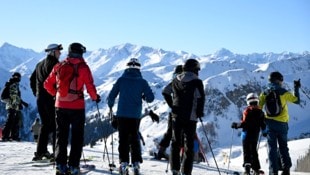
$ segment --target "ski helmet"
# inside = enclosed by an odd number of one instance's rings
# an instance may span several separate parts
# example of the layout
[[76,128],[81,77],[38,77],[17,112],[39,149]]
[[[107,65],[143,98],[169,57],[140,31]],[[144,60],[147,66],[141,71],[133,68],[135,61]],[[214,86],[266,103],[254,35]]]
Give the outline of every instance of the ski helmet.
[[190,59],[186,60],[186,61],[183,67],[184,72],[185,71],[188,71],[196,73],[198,73],[198,72],[200,69],[200,64],[197,60],[193,59]]
[[277,72],[271,72],[268,78],[270,82],[274,82],[278,81],[282,82],[283,80],[283,76],[280,72],[276,71]]
[[86,47],[79,43],[72,43],[71,45],[70,43],[68,50],[69,54],[71,53],[82,54],[86,52]]
[[250,103],[256,102],[258,104],[259,103],[259,99],[257,94],[255,93],[249,93],[246,98],[247,105],[249,106],[252,104]]
[[12,75],[12,77],[21,78],[21,74],[18,72],[14,72]]
[[133,68],[140,69],[141,65],[139,62],[140,61],[136,58],[131,58],[129,62],[127,64],[128,68]]
[[49,52],[57,50],[62,50],[63,48],[61,44],[49,44],[45,50],[45,52]]
[[174,70],[174,73],[172,74],[179,74],[183,72],[183,66],[181,65],[177,65]]

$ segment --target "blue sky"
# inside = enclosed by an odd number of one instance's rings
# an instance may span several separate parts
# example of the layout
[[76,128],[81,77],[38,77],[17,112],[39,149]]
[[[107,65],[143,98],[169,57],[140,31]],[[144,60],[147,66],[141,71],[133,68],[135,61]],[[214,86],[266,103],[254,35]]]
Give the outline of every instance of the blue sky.
[[213,53],[222,48],[228,49],[235,53],[245,54],[249,53],[274,52],[279,53],[285,51],[297,52],[310,51],[310,1],[306,0],[198,0],[191,1],[185,0],[87,0],[9,0],[1,2],[0,11],[0,46],[5,42],[21,47],[41,51],[50,43],[61,43],[66,47],[73,42],[80,42],[90,50],[101,48],[106,49],[119,44],[129,43],[174,51],[180,50],[200,55]]

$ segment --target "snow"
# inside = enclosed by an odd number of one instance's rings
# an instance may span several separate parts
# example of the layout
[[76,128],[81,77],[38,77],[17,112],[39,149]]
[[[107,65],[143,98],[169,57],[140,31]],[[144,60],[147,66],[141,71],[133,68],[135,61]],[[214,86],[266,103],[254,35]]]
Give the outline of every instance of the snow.
[[[0,169],[1,175],[30,175],[55,174],[55,167],[51,165],[42,167],[34,167],[32,162],[30,163],[37,144],[33,142],[0,142]],[[96,165],[96,169],[85,174],[90,175],[98,175],[111,174],[109,170],[109,164],[106,154],[104,160],[103,158],[104,142],[100,142],[92,148],[86,145],[83,149],[83,154],[86,159],[91,159],[91,161],[84,162],[82,156],[81,166],[86,164],[88,165],[92,164]],[[167,162],[165,161],[149,160],[152,158],[148,152],[149,148],[143,147],[143,162],[141,165],[141,172],[145,175],[153,175],[166,174],[167,166]],[[293,164],[291,175],[305,175],[310,173],[302,172],[294,172],[294,168],[296,165],[296,160],[307,153],[310,143],[310,138],[304,139],[291,141],[288,143]],[[241,146],[232,146],[230,169],[235,170],[242,172],[242,150]],[[207,175],[218,174],[216,168],[211,168],[207,166],[207,163],[203,162],[204,163],[194,164],[192,175]],[[219,168],[227,168],[229,158],[224,156],[229,154],[230,149],[215,148],[214,151]],[[260,144],[259,153],[261,165],[267,175],[268,165],[268,159],[267,158],[266,143],[263,139]],[[118,142],[116,133],[114,137],[113,145],[114,147],[113,162],[118,168],[118,155],[117,148]],[[110,163],[112,163],[111,148],[111,136],[107,141]],[[214,160],[212,156],[208,154],[207,156],[209,164],[213,167],[215,167]],[[172,174],[169,170],[168,175]],[[117,174],[116,170],[113,174]],[[51,146],[48,147],[51,151]]]

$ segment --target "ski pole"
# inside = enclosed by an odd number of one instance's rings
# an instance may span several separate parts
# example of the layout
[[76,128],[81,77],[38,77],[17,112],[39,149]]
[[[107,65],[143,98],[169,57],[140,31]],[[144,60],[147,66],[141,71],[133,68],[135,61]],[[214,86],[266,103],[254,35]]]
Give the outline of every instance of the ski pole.
[[308,94],[306,93],[304,89],[300,87],[301,91],[306,95],[309,100],[310,100],[310,98]]
[[210,148],[210,150],[214,159],[217,169],[219,173],[219,175],[221,175],[218,165],[213,152],[210,141],[209,141],[206,130],[205,129],[201,118],[198,119],[200,120],[202,127],[203,131],[207,139],[208,144]]
[[231,143],[229,156],[228,165],[228,171],[230,168],[230,164],[231,154],[233,143],[234,129],[232,129]]
[[[107,147],[107,139],[104,135],[103,140],[104,138],[104,153],[108,154],[107,155],[109,165],[111,174],[112,174],[112,171],[114,170],[112,170],[110,161]],[[97,110],[99,118],[101,116],[100,113],[98,104],[96,103]],[[103,154],[103,158],[104,160],[104,155],[106,154]],[[101,127],[100,123],[99,124]],[[102,130],[103,132],[103,127]]]
[[[114,145],[113,140],[114,142],[113,135],[114,135],[112,131],[112,137],[111,135],[112,143],[112,162],[110,166],[110,167],[115,168],[116,166],[114,163]],[[112,121],[113,117],[113,111],[110,107],[110,117],[109,115],[110,119],[110,123]]]

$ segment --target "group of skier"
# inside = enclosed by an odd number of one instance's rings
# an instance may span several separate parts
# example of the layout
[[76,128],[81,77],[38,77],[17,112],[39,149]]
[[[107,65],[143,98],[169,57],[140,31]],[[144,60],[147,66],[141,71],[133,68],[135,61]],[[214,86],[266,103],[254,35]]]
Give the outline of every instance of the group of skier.
[[[30,78],[31,89],[37,101],[37,106],[41,121],[41,127],[37,143],[37,148],[32,161],[41,160],[45,158],[52,159],[56,165],[56,175],[78,175],[80,170],[79,165],[82,152],[85,117],[85,102],[83,92],[85,87],[91,99],[97,103],[101,101],[94,84],[93,76],[90,69],[84,60],[83,55],[86,51],[86,47],[79,43],[73,43],[69,45],[67,58],[60,62],[59,58],[63,48],[61,44],[50,44],[45,50],[47,57],[38,63]],[[272,72],[269,77],[268,88],[259,95],[253,92],[248,94],[246,98],[247,106],[243,113],[241,122],[233,122],[231,126],[234,129],[242,128],[242,139],[245,174],[249,174],[251,168],[255,174],[259,174],[260,166],[257,151],[257,145],[259,141],[259,134],[261,130],[263,136],[267,137],[270,175],[277,175],[279,170],[278,159],[278,149],[283,169],[282,175],[289,175],[292,164],[288,150],[287,141],[288,123],[289,119],[287,102],[299,103],[299,96],[300,80],[294,82],[294,94],[282,88],[283,76],[278,72]],[[197,123],[204,116],[205,96],[203,81],[199,78],[200,64],[196,59],[187,59],[183,65],[176,66],[172,81],[163,89],[162,94],[171,110],[169,114],[167,131],[162,140],[157,155],[158,159],[165,156],[165,149],[171,145],[169,159],[172,175],[188,175],[192,174]],[[119,174],[127,175],[131,164],[136,175],[140,173],[140,165],[143,161],[141,152],[139,128],[142,117],[141,113],[143,101],[147,103],[153,102],[155,96],[147,81],[143,78],[140,69],[142,65],[137,58],[131,58],[127,64],[123,74],[117,79],[107,97],[107,102],[111,112],[118,97],[117,108],[114,123],[117,127],[119,139]],[[11,124],[22,104],[27,107],[28,103],[22,102],[18,85],[21,77],[20,73],[13,73],[12,80],[17,86],[9,92],[16,94],[13,101],[9,99],[8,105],[15,105],[14,109],[8,108],[8,119],[3,132],[2,140],[8,137],[8,127],[13,128]],[[52,134],[53,149],[51,154],[48,150],[49,134]],[[70,154],[67,153],[68,139],[71,133]],[[270,103],[272,93],[278,101]],[[184,148],[182,157],[180,155],[181,148]],[[276,107],[277,103],[280,103],[280,107]],[[12,136],[17,139],[13,131]],[[19,101],[18,105],[15,100]]]

